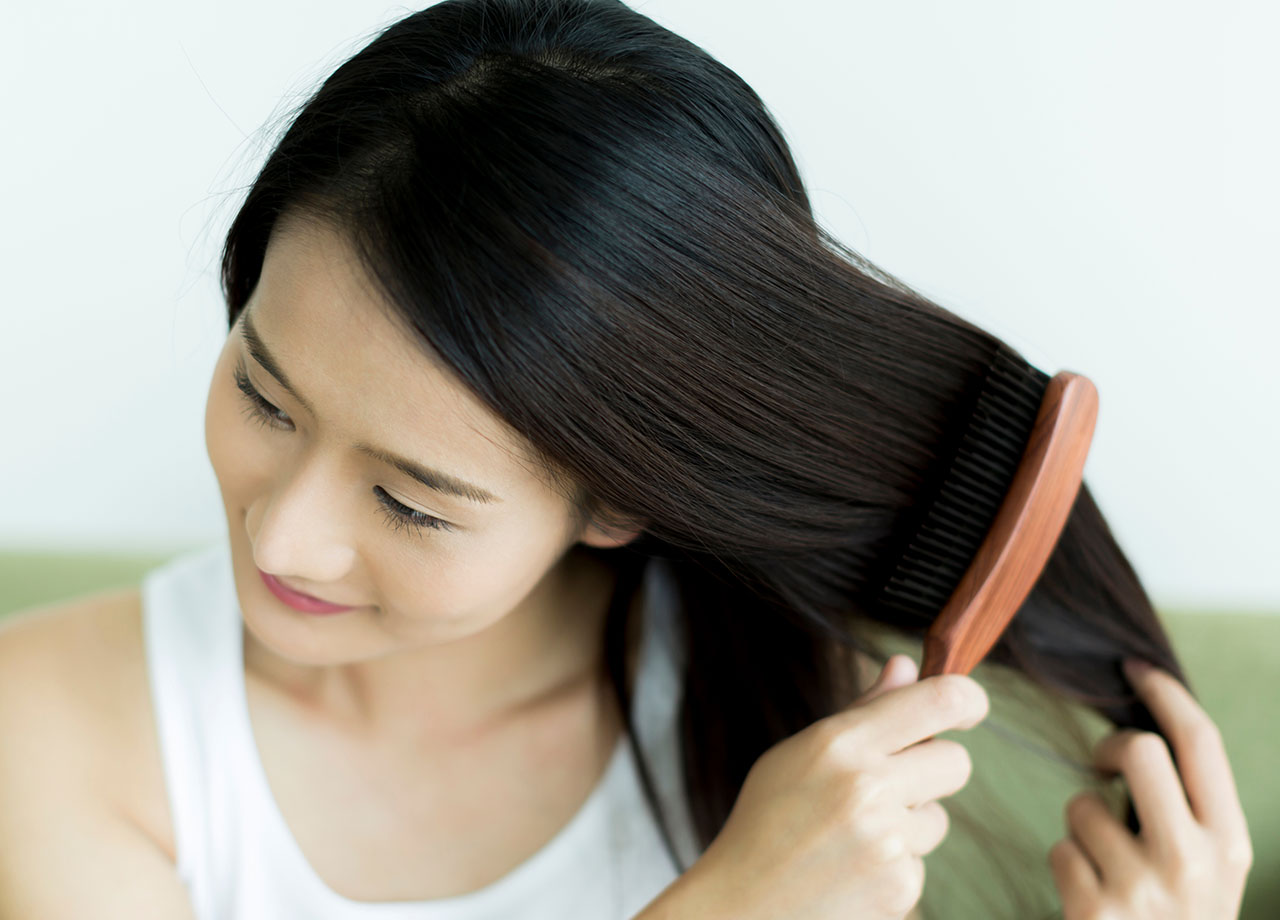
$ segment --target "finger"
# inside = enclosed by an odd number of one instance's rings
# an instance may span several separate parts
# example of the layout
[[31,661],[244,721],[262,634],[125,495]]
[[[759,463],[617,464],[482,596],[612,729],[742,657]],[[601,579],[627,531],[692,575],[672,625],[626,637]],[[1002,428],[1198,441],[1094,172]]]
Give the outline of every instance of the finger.
[[1103,800],[1093,792],[1086,792],[1072,798],[1065,807],[1066,822],[1071,835],[1078,847],[1089,859],[1095,868],[1095,877],[1100,877],[1102,886],[1124,889],[1123,880],[1137,877],[1147,868],[1137,840],[1121,822],[1114,817]]
[[910,822],[909,839],[909,846],[912,853],[921,856],[926,855],[938,847],[945,838],[950,828],[949,816],[944,806],[935,800],[908,809]]
[[1233,775],[1218,728],[1185,686],[1172,675],[1162,669],[1152,667],[1146,671],[1125,669],[1133,686],[1170,741],[1190,811],[1195,820],[1206,827],[1225,834],[1245,835],[1245,819]]
[[907,748],[892,755],[886,773],[900,800],[909,807],[954,794],[966,785],[972,774],[972,760],[965,746],[955,740],[934,738]]
[[1140,837],[1165,857],[1195,829],[1195,820],[1170,755],[1168,746],[1159,734],[1133,729],[1125,729],[1104,737],[1094,749],[1093,758],[1096,765],[1105,770],[1115,770],[1124,776],[1141,826]]
[[1049,850],[1048,859],[1055,885],[1058,890],[1065,920],[1071,920],[1076,917],[1088,917],[1097,916],[1097,908],[1101,901],[1100,882],[1093,866],[1074,840],[1068,837],[1057,841]]
[[904,686],[915,681],[918,671],[916,664],[912,658],[905,654],[895,654],[888,659],[873,684],[852,704],[860,706],[896,687]]
[[906,685],[918,680],[918,665],[911,656],[904,654],[894,654],[886,664],[884,678],[882,685],[888,689]]
[[861,748],[891,754],[942,732],[959,728],[971,728],[988,715],[989,702],[986,692],[976,681],[965,675],[945,674],[931,677],[886,691],[863,705],[853,706],[832,717],[857,727]]

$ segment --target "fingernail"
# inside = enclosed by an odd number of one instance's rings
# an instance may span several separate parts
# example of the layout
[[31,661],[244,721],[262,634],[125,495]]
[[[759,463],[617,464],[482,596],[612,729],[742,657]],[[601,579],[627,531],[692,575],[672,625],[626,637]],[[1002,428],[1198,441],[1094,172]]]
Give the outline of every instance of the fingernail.
[[1141,659],[1135,658],[1126,658],[1123,662],[1123,667],[1127,677],[1132,681],[1140,679],[1154,669],[1154,665]]

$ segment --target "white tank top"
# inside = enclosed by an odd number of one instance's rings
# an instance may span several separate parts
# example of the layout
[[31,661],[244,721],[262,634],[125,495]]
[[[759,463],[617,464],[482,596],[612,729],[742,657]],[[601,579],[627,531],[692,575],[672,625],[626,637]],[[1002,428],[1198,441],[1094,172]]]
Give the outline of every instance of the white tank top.
[[[458,896],[424,901],[361,902],[337,894],[320,879],[297,844],[271,792],[252,731],[245,694],[242,619],[227,542],[176,557],[145,575],[143,582],[144,634],[150,684],[176,845],[177,870],[186,885],[199,920],[628,920],[659,894],[678,875],[646,804],[630,745],[622,734],[603,777],[580,809],[547,844],[508,874],[481,889]],[[668,563],[654,557],[646,567],[644,623],[632,719],[680,858],[688,868],[699,853],[685,802],[679,751],[677,708],[684,652],[674,625],[678,598]]]

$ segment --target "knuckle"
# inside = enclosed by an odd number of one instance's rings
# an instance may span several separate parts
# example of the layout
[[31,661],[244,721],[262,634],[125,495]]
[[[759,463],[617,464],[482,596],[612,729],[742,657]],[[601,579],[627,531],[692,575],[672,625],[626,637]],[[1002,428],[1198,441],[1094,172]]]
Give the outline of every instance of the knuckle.
[[840,728],[833,720],[825,719],[811,726],[810,737],[811,744],[817,756],[826,756],[837,746],[843,734]]
[[964,678],[970,683],[975,692],[977,702],[975,710],[982,720],[990,713],[990,699],[985,688],[976,681],[971,678]]
[[1138,916],[1169,916],[1173,906],[1170,902],[1169,893],[1164,882],[1153,874],[1142,874],[1130,880],[1122,887],[1122,901],[1132,914]]
[[1210,719],[1206,717],[1197,720],[1191,725],[1187,732],[1188,741],[1196,748],[1218,748],[1222,746],[1222,737],[1219,727]]
[[970,690],[966,685],[966,679],[959,675],[941,675],[932,680],[932,695],[934,704],[939,708],[949,713],[962,714],[970,708],[972,695]]
[[967,783],[973,772],[973,762],[971,754],[964,744],[950,739],[936,739],[946,743],[950,756],[954,762],[955,772],[960,775],[962,785]]
[[1148,731],[1139,731],[1132,734],[1127,740],[1120,753],[1121,762],[1127,765],[1145,765],[1169,756],[1169,747],[1162,735]]
[[1224,855],[1228,865],[1240,870],[1248,870],[1253,864],[1254,856],[1250,840],[1246,838],[1234,843],[1228,847]]
[[934,803],[937,807],[940,830],[939,838],[944,839],[949,833],[951,826],[951,821],[948,810],[940,803]]
[[1068,839],[1064,838],[1056,841],[1049,849],[1048,856],[1051,865],[1058,865],[1063,863],[1069,856],[1071,851],[1072,845]]
[[1073,827],[1077,826],[1092,812],[1094,804],[1089,793],[1083,793],[1073,797],[1066,803],[1065,813],[1068,823]]
[[857,748],[854,728],[847,725],[842,725],[832,720],[826,720],[815,726],[811,741],[811,750],[812,760],[816,766],[842,768],[849,764],[851,752]]
[[864,771],[853,774],[842,786],[843,793],[842,802],[843,810],[852,817],[861,815],[884,800],[886,795],[886,781],[878,775]]
[[1097,900],[1092,902],[1087,902],[1071,915],[1072,920],[1112,920],[1129,920],[1134,916],[1131,912],[1108,901]]
[[881,907],[890,914],[897,915],[905,914],[918,902],[923,892],[925,869],[923,860],[917,857],[898,859],[884,878],[881,899]]
[[945,778],[949,791],[945,795],[953,794],[967,785],[974,772],[974,766],[971,754],[965,745],[952,739],[934,738],[927,742],[933,756],[937,758],[937,767],[940,777]]
[[1209,868],[1209,864],[1198,853],[1191,850],[1183,842],[1175,841],[1169,844],[1164,856],[1164,860],[1167,873],[1182,884],[1199,887],[1203,876]]
[[909,856],[907,844],[900,830],[895,830],[890,832],[878,834],[870,844],[868,858],[871,864],[892,869]]
[[951,826],[951,820],[948,812],[943,805],[935,800],[919,807],[919,811],[923,813],[932,826],[928,828],[927,836],[930,850],[936,848],[948,836]]

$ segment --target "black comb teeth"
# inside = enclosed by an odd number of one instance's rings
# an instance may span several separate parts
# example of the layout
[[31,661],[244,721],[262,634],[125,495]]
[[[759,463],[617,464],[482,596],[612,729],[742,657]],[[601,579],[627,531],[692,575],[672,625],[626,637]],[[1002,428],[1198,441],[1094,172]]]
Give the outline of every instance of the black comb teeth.
[[1050,378],[1000,344],[972,400],[968,417],[945,443],[914,513],[908,517],[883,572],[875,603],[926,626],[935,619],[950,598],[986,536],[1021,461]]

